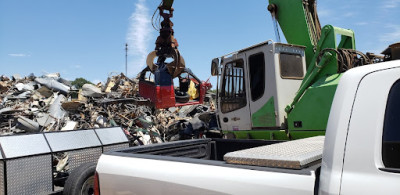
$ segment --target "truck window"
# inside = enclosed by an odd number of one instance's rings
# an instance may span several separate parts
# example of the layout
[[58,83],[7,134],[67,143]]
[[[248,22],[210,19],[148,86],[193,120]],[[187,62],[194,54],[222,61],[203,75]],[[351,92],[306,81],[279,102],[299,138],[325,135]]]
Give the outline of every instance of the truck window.
[[264,53],[260,53],[252,55],[249,58],[250,80],[251,96],[253,101],[255,101],[262,97],[264,93],[265,89],[265,62]]
[[245,87],[244,68],[244,64],[243,59],[239,61],[232,62],[225,65],[223,82],[222,85],[222,90],[220,95],[221,101],[221,112],[224,113],[230,112],[241,108],[246,106],[246,92]]
[[392,87],[389,94],[386,107],[384,123],[383,131],[382,150],[382,159],[384,164],[386,168],[400,168],[400,79]]
[[303,61],[301,55],[297,54],[281,53],[280,54],[280,67],[281,77],[284,79],[302,79],[304,76],[303,65]]

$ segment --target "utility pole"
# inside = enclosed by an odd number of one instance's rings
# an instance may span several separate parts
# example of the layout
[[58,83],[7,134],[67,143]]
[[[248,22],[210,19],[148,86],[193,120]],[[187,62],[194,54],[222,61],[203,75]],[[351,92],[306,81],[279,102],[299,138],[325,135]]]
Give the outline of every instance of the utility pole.
[[128,76],[127,71],[128,71],[128,67],[127,63],[128,65],[127,60],[128,49],[128,45],[127,43],[126,43],[125,47],[126,45],[125,52],[126,50],[125,61],[125,75]]

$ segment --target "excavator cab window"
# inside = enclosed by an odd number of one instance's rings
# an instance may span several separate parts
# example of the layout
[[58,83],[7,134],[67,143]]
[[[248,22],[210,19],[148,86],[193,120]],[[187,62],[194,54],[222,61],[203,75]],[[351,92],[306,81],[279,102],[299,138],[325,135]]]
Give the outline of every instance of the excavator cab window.
[[303,79],[304,75],[303,66],[303,61],[301,55],[297,54],[287,53],[280,53],[280,66],[281,78],[286,79]]
[[263,96],[265,89],[265,62],[264,53],[261,52],[250,56],[248,60],[249,61],[250,79],[251,97],[253,101],[255,101],[259,99]]
[[185,103],[189,101],[190,99],[190,98],[187,92],[188,92],[189,87],[190,83],[190,81],[187,73],[182,73],[178,76],[179,86],[176,88],[175,93],[175,97],[177,102],[181,103]]
[[232,62],[225,65],[223,82],[222,83],[222,90],[220,94],[221,102],[221,112],[224,113],[230,112],[239,109],[247,105],[245,84],[244,67],[244,63],[242,59],[238,61]]
[[190,82],[189,77],[190,76],[186,73],[182,73],[179,77],[179,87],[180,91],[182,91],[187,92],[189,87]]

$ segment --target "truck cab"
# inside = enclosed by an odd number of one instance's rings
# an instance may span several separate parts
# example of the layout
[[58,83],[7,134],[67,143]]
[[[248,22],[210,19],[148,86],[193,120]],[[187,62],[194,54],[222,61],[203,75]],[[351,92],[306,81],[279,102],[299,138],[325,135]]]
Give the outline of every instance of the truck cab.
[[[219,85],[218,104],[218,113],[221,130],[234,131],[236,138],[275,139],[288,139],[286,130],[286,121],[287,115],[285,111],[285,107],[290,104],[299,88],[306,72],[305,47],[301,46],[266,41],[262,43],[249,47],[220,58],[219,64],[221,76]],[[256,133],[248,134],[247,132],[253,130],[261,130]]]

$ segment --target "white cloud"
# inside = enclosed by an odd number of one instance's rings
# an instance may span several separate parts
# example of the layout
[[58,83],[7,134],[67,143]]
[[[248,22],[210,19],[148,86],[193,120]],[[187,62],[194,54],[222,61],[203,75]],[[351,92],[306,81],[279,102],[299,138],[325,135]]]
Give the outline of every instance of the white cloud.
[[395,43],[400,41],[400,25],[388,25],[385,27],[392,30],[387,31],[387,32],[382,34],[379,39],[381,40],[379,41],[387,42],[389,44]]
[[397,8],[399,6],[400,2],[400,0],[387,0],[382,3],[382,8],[390,9]]
[[318,9],[318,16],[321,17],[329,17],[333,14],[332,13],[329,9],[320,8],[322,9]]
[[30,57],[31,55],[30,54],[18,53],[11,53],[13,54],[8,54],[9,56],[14,57]]
[[132,75],[138,73],[146,64],[146,59],[149,52],[147,47],[150,42],[152,35],[151,17],[149,13],[149,9],[146,6],[146,0],[139,0],[135,5],[135,10],[130,17],[129,20],[130,23],[126,38],[128,45],[128,49],[130,60],[128,67],[128,75]]

